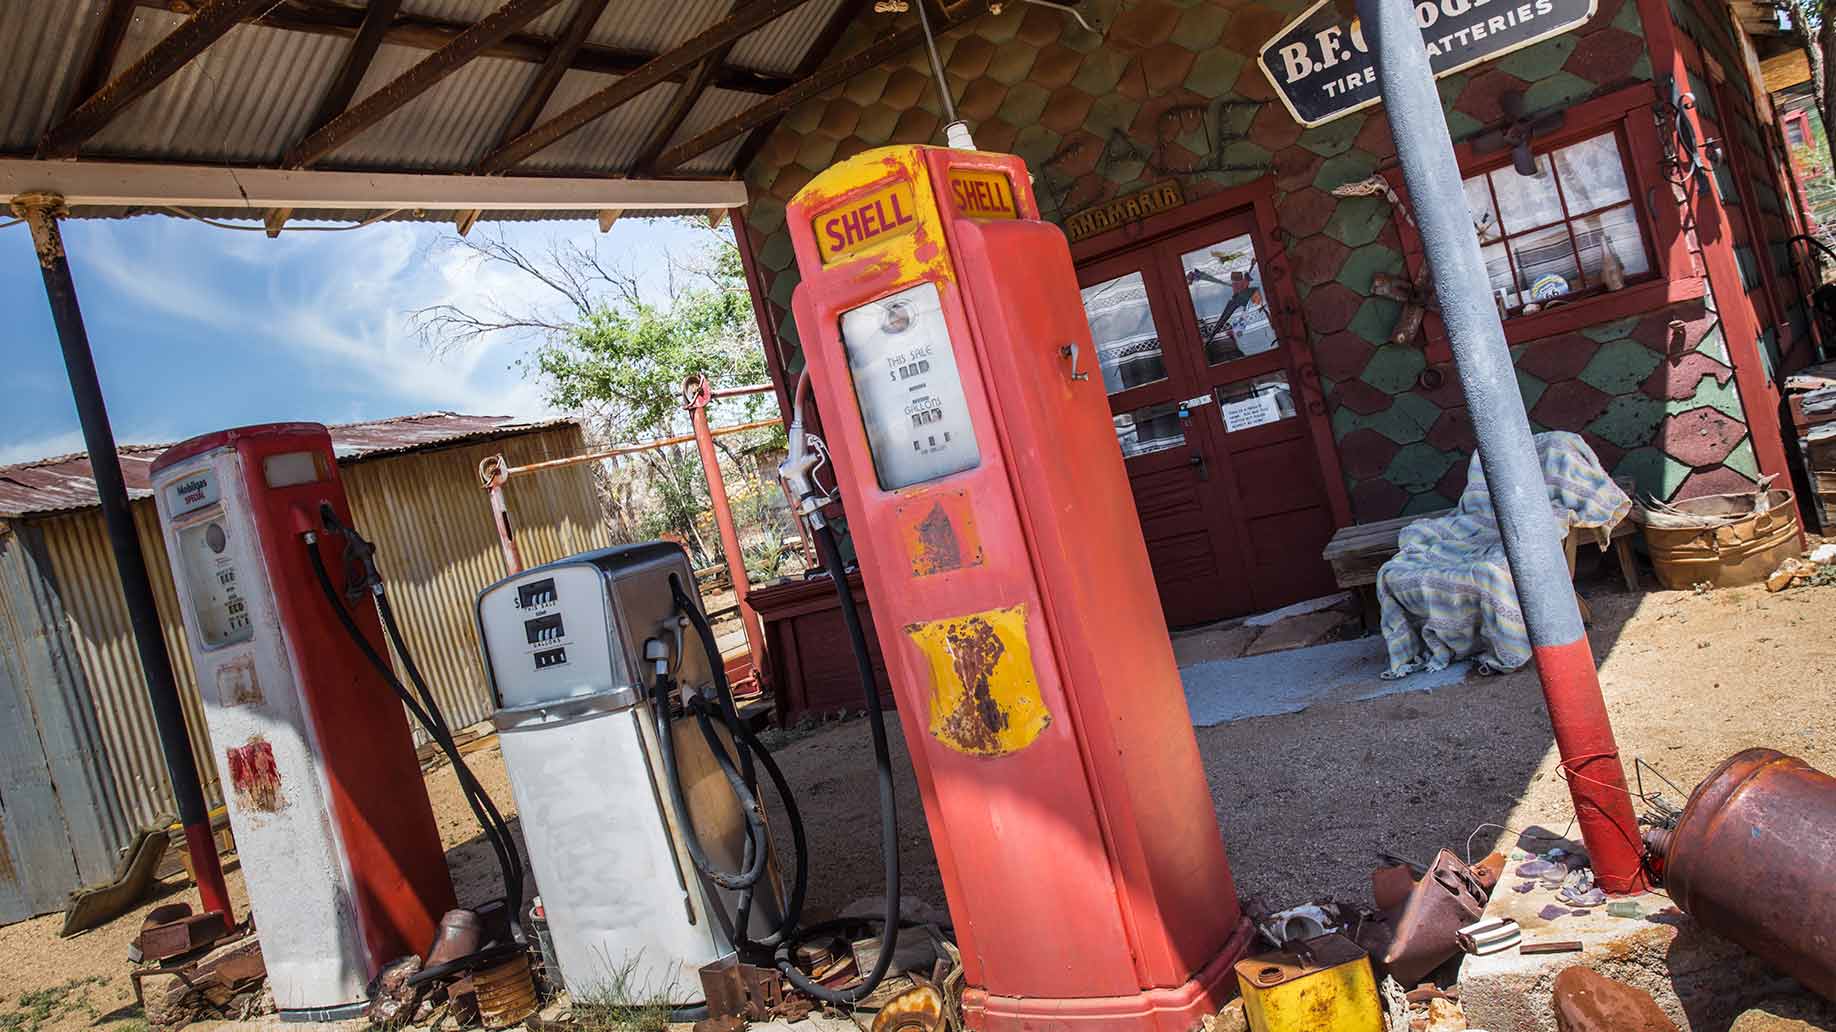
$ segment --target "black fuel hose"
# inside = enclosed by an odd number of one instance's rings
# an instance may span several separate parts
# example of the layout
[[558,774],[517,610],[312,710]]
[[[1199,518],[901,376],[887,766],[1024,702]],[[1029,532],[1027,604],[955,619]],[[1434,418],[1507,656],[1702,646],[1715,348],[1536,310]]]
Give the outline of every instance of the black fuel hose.
[[[843,613],[864,690],[873,735],[881,803],[882,848],[888,888],[878,955],[874,969],[857,985],[839,992],[815,982],[794,966],[795,947],[811,935],[857,928],[872,922],[857,918],[828,921],[800,929],[799,924],[808,881],[808,843],[802,817],[774,758],[737,714],[712,630],[703,613],[672,579],[678,610],[690,621],[709,659],[718,697],[737,746],[751,748],[772,779],[783,802],[792,833],[795,862],[792,891],[779,930],[752,944],[775,948],[774,961],[784,977],[805,994],[830,1004],[851,1005],[872,994],[885,979],[893,958],[899,927],[899,872],[897,816],[888,737],[865,636],[832,533],[825,527],[818,537],[825,562],[841,594]],[[717,764],[729,770],[732,763],[710,725],[707,701],[696,697],[690,703]],[[668,763],[669,781],[675,780],[678,771]]]
[[[833,582],[852,649],[868,715],[878,777],[881,841],[886,893],[878,955],[873,969],[860,984],[845,990],[833,990],[812,980],[794,965],[794,952],[801,939],[793,926],[794,915],[787,915],[786,929],[773,957],[780,972],[797,990],[826,1003],[851,1006],[873,993],[885,978],[895,953],[900,923],[900,860],[895,789],[886,724],[868,645],[833,529],[825,523],[815,528],[815,541],[823,564]],[[807,928],[806,933],[818,933],[834,926],[833,922]]]
[[[404,644],[397,639],[394,647],[403,658],[404,668],[414,672],[415,684],[427,706],[413,696],[356,623],[331,579],[316,543],[316,534],[305,540],[305,549],[319,586],[335,616],[360,651],[452,763],[463,794],[497,859],[504,884],[513,939],[519,944],[524,940],[516,911],[520,906],[523,878],[520,858],[501,815],[464,761],[436,704],[414,667]],[[327,523],[331,533],[352,533],[337,525],[334,518]],[[485,950],[458,961],[471,961],[481,958]],[[387,623],[394,623],[392,612]]]
[[[682,789],[672,732],[670,694],[673,683],[666,674],[659,674],[653,684],[651,700],[653,719],[662,762],[669,775],[664,778],[672,806],[682,815],[684,844],[694,867],[720,887],[731,890],[745,890],[759,882],[767,867],[768,850],[759,847],[765,833],[761,806],[722,748],[715,748],[715,759],[740,803],[747,824],[746,845],[740,872],[729,872],[716,865],[707,854],[688,817],[690,812]],[[718,739],[707,729],[711,744],[718,745]]]

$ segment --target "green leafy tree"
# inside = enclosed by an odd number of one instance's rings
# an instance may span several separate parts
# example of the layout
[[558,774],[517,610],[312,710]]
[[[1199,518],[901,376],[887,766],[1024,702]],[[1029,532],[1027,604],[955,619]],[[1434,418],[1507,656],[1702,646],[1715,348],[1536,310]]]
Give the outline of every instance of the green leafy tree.
[[[503,334],[526,340],[530,352],[520,364],[556,408],[584,413],[594,443],[611,446],[646,442],[687,433],[692,425],[683,405],[682,385],[691,375],[706,375],[715,388],[762,382],[767,378],[765,359],[737,249],[732,242],[710,231],[694,255],[665,254],[661,296],[641,291],[639,273],[604,260],[595,246],[557,239],[540,252],[522,249],[495,234],[448,238],[438,246],[460,250],[486,266],[517,271],[542,287],[535,295],[548,301],[510,306],[496,298],[481,298],[474,306],[440,305],[414,313],[417,332],[435,350],[450,350]],[[615,509],[627,510],[613,524],[633,537],[675,536],[703,563],[720,557],[717,535],[712,531],[705,480],[695,446],[687,444],[636,453],[624,468],[638,471],[642,483],[605,486]],[[746,452],[784,436],[779,429],[716,439],[731,490],[762,472]],[[714,425],[760,419],[773,404],[769,394],[718,400],[709,409]]]

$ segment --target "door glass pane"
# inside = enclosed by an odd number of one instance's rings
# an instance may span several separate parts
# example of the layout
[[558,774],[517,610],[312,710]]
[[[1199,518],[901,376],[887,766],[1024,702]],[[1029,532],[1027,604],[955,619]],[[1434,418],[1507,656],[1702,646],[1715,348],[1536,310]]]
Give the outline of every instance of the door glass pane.
[[1139,271],[1082,288],[1081,294],[1106,391],[1110,394],[1165,379],[1167,374],[1162,355],[1159,331],[1154,321],[1143,276]]
[[1297,413],[1287,374],[1279,371],[1220,386],[1216,393],[1226,432],[1234,432],[1295,417]]
[[1125,459],[1179,447],[1185,444],[1185,431],[1179,416],[1180,403],[1176,401],[1149,406],[1113,416],[1113,422]]
[[1190,299],[1196,315],[1201,341],[1208,364],[1218,364],[1274,350],[1279,344],[1269,315],[1261,282],[1261,273],[1250,234],[1243,234],[1213,245],[1184,253],[1181,260]]

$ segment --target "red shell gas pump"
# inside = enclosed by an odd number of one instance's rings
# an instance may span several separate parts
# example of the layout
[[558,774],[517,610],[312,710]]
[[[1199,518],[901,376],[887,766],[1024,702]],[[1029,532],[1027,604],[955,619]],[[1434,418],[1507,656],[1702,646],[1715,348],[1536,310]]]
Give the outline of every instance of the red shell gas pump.
[[1039,218],[1025,163],[1014,156],[910,145],[865,152],[818,175],[790,202],[788,218],[802,280],[793,299],[797,324],[945,886],[969,986],[963,1005],[971,1027],[990,1030],[1077,1026],[1183,1032],[1232,993],[1231,964],[1247,951],[1251,927],[1240,911],[1110,417],[1064,234]]
[[[152,481],[209,733],[276,1005],[287,1015],[302,1018],[347,1015],[366,1002],[366,983],[385,962],[428,949],[441,914],[454,906],[454,891],[402,706],[333,616],[309,563],[300,535],[319,526],[322,505],[348,525],[349,511],[328,432],[318,424],[292,423],[240,428],[204,435],[175,446],[154,461]],[[347,603],[352,616],[377,649],[383,649],[380,624],[367,594]],[[340,541],[328,536],[314,545],[333,570],[345,566]]]

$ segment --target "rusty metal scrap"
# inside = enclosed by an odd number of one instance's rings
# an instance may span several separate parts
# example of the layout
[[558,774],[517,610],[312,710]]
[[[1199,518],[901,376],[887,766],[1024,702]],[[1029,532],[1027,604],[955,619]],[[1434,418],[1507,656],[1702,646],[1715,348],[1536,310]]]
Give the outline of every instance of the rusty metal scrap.
[[1652,829],[1646,836],[1650,851],[1660,862],[1665,887],[1677,905],[1708,930],[1732,940],[1826,998],[1836,1000],[1836,949],[1831,948],[1832,929],[1836,928],[1836,854],[1831,848],[1836,819],[1836,779],[1774,749],[1748,749],[1729,758],[1694,790],[1675,829]]

